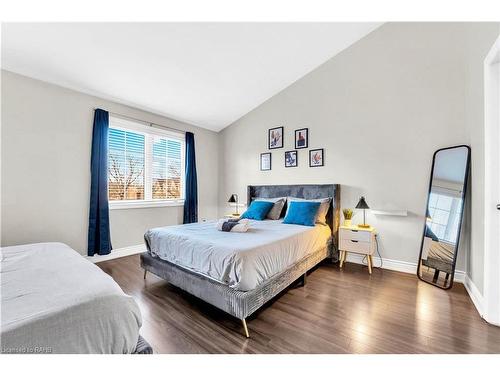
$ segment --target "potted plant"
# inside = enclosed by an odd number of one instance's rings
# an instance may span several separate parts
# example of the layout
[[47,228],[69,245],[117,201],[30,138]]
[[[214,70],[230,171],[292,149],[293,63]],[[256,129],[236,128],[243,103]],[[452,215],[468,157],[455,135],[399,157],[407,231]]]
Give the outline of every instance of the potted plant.
[[347,208],[346,208],[342,210],[344,218],[344,226],[351,226],[352,222],[351,221],[354,213],[353,209]]

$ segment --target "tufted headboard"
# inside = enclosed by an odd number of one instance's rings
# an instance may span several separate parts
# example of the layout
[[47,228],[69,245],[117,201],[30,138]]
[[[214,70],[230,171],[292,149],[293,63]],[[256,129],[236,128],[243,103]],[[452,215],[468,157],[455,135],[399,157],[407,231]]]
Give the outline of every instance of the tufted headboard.
[[[332,197],[332,203],[326,217],[328,224],[332,230],[332,238],[335,254],[338,247],[338,231],[340,223],[340,185],[336,184],[322,184],[318,185],[308,184],[303,185],[249,185],[247,189],[247,204],[249,205],[256,198],[269,198],[286,197],[288,196],[307,199],[314,199]],[[336,253],[333,257],[336,258]]]

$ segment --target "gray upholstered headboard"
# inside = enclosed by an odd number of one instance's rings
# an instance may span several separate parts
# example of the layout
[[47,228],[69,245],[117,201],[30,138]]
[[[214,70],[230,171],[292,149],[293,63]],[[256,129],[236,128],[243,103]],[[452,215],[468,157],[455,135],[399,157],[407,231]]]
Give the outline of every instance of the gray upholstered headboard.
[[249,205],[256,198],[269,198],[286,197],[288,196],[307,199],[314,199],[332,197],[332,203],[327,215],[327,222],[332,230],[332,238],[335,249],[338,249],[338,232],[340,221],[340,185],[336,184],[321,184],[319,185],[308,184],[304,185],[262,185],[258,186],[254,185],[249,185],[247,189],[247,204]]

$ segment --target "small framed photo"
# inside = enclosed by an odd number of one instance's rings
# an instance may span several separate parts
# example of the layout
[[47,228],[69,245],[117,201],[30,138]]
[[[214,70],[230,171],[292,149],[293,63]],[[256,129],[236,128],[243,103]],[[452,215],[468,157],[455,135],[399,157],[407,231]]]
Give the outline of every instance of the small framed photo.
[[312,167],[320,167],[324,166],[324,149],[320,148],[322,149],[314,149],[309,151],[309,166]]
[[285,167],[296,167],[298,166],[298,162],[297,157],[298,159],[298,152],[296,151],[286,151],[285,154]]
[[283,148],[283,127],[275,127],[277,128],[272,128],[268,130],[268,149],[272,149]]
[[309,147],[308,146],[308,128],[302,128],[304,129],[299,129],[295,130],[295,149],[300,149]]
[[263,171],[271,170],[271,153],[261,153],[260,156],[260,170]]

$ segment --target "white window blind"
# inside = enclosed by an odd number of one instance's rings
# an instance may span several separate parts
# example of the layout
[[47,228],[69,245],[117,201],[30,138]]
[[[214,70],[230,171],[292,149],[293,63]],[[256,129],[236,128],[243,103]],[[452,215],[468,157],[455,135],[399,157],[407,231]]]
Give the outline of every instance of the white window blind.
[[145,163],[145,135],[120,129],[110,128],[109,132],[108,173],[108,182],[109,200],[144,200],[145,180],[144,175]]
[[455,243],[458,233],[459,222],[462,214],[462,199],[455,196],[435,192],[431,192],[429,200],[429,213],[432,219],[430,227],[433,232],[440,240]]
[[168,205],[174,203],[181,204],[183,200],[184,182],[184,140],[181,134],[177,134],[119,118],[110,117],[108,167],[108,194],[111,208],[128,208],[132,205],[143,206]]
[[152,144],[151,148],[152,168],[151,174],[152,190],[152,199],[177,199],[181,198],[182,192],[181,186],[182,160],[181,149],[182,149],[180,141],[158,136],[152,136],[149,140]]

